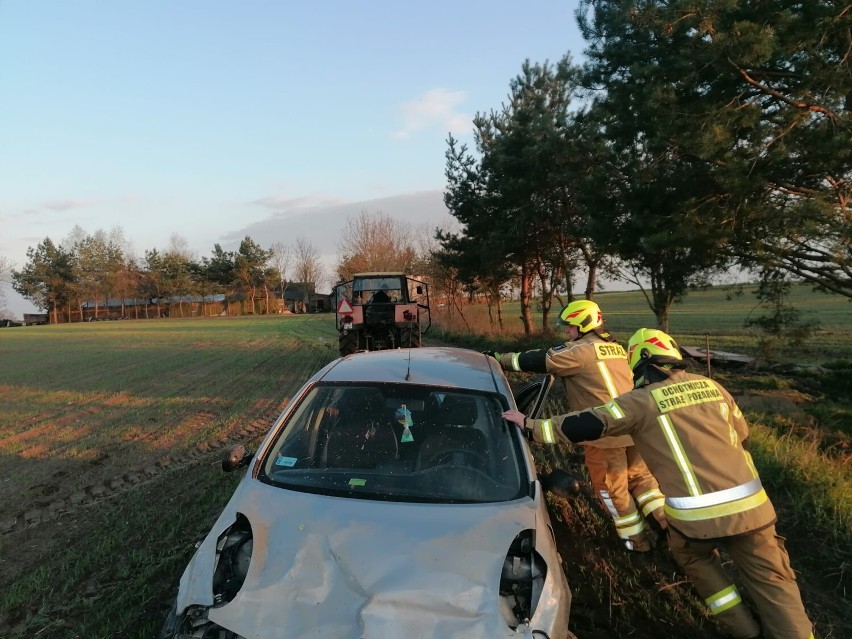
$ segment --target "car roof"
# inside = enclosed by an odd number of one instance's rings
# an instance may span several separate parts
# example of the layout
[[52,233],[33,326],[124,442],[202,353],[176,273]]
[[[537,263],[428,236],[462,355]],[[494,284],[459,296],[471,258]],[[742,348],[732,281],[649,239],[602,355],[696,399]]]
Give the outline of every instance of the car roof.
[[491,359],[481,353],[466,349],[447,347],[421,347],[356,353],[337,360],[320,373],[317,381],[336,383],[349,382],[393,383],[435,386],[473,390],[490,393],[497,392],[507,394],[505,378],[496,363],[492,364]]

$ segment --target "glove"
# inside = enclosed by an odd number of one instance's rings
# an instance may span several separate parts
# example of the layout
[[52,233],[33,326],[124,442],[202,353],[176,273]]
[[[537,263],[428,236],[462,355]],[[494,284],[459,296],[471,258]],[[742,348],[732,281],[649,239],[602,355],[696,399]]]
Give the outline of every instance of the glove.
[[492,357],[498,360],[499,362],[500,355],[501,354],[494,351],[487,350],[482,352],[484,355]]

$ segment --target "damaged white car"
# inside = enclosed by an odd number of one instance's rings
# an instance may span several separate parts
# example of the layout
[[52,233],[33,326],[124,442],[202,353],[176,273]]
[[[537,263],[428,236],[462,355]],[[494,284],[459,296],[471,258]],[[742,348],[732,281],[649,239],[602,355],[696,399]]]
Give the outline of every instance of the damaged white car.
[[[275,423],[254,456],[236,446],[222,463],[227,471],[248,464],[246,475],[182,576],[176,600],[162,630],[161,639],[201,638],[218,639],[420,639],[567,639],[571,594],[560,564],[541,486],[566,495],[577,489],[575,480],[558,471],[539,481],[528,447],[519,430],[501,418],[501,412],[517,404],[496,361],[482,354],[456,348],[418,348],[353,354],[328,364],[305,384]],[[518,393],[518,408],[532,412],[540,406],[551,379]]]

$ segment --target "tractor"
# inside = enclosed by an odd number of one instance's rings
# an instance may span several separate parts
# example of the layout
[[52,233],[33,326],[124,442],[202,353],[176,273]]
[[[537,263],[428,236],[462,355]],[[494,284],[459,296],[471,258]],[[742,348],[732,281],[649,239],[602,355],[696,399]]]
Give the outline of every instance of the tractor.
[[421,337],[431,325],[428,287],[426,283],[396,272],[356,273],[352,280],[337,285],[332,293],[336,309],[336,326],[339,332],[339,350],[341,357],[362,349],[366,351],[420,347]]

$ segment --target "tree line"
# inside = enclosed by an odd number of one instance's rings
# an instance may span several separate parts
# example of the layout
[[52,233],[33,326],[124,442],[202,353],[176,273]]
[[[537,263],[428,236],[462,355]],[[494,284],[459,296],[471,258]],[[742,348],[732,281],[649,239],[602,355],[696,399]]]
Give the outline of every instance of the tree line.
[[[235,251],[224,251],[220,244],[215,244],[210,255],[198,259],[191,252],[185,239],[173,234],[168,249],[147,249],[141,259],[136,258],[120,227],[108,232],[100,230],[90,234],[77,226],[64,241],[57,244],[49,237],[26,251],[27,261],[21,270],[11,269],[12,286],[21,295],[49,313],[53,323],[58,323],[61,317],[70,322],[75,308],[83,318],[83,305],[93,304],[96,318],[100,306],[120,307],[121,314],[125,315],[125,305],[142,299],[153,305],[174,299],[178,305],[195,296],[204,300],[218,294],[241,301],[245,313],[276,313],[279,305],[271,300],[283,296],[290,282],[316,283],[325,277],[318,250],[304,238],[298,238],[291,247],[278,242],[266,250],[247,235]],[[308,288],[302,286],[302,295],[308,295]]]
[[297,283],[302,305],[307,308],[310,289],[318,290],[329,283],[347,281],[357,272],[398,271],[430,277],[439,296],[446,288],[440,270],[432,267],[437,249],[427,228],[416,229],[381,212],[363,212],[347,220],[340,233],[338,258],[332,277],[327,273],[318,249],[304,238],[297,238],[291,246],[278,241],[266,249],[247,235],[235,251],[227,251],[216,243],[208,256],[194,257],[185,238],[173,234],[167,248],[145,250],[142,258],[137,258],[121,228],[89,233],[78,226],[58,244],[48,237],[26,252],[27,261],[20,270],[13,269],[7,259],[0,257],[0,275],[6,274],[17,292],[50,314],[52,323],[83,317],[83,306],[94,306],[94,317],[107,304],[126,316],[125,303],[141,301],[154,305],[167,301],[180,306],[188,299],[210,300],[217,295],[240,301],[242,313],[274,314],[287,289]]
[[709,0],[581,0],[576,17],[587,45],[585,64],[575,65],[568,54],[554,64],[525,62],[519,75],[510,81],[508,99],[498,108],[474,117],[474,149],[449,136],[446,153],[446,205],[461,226],[457,232],[436,231],[441,263],[497,305],[506,282],[518,281],[525,332],[533,331],[532,304],[536,288],[541,296],[542,326],[546,328],[553,297],[574,288],[575,278],[585,277],[585,296],[593,298],[601,272],[641,286],[660,327],[667,330],[669,308],[693,286],[705,284],[715,275],[736,268],[760,273],[763,299],[780,305],[791,280],[807,281],[821,290],[852,298],[852,251],[848,202],[852,172],[852,4],[764,0],[746,3]]

